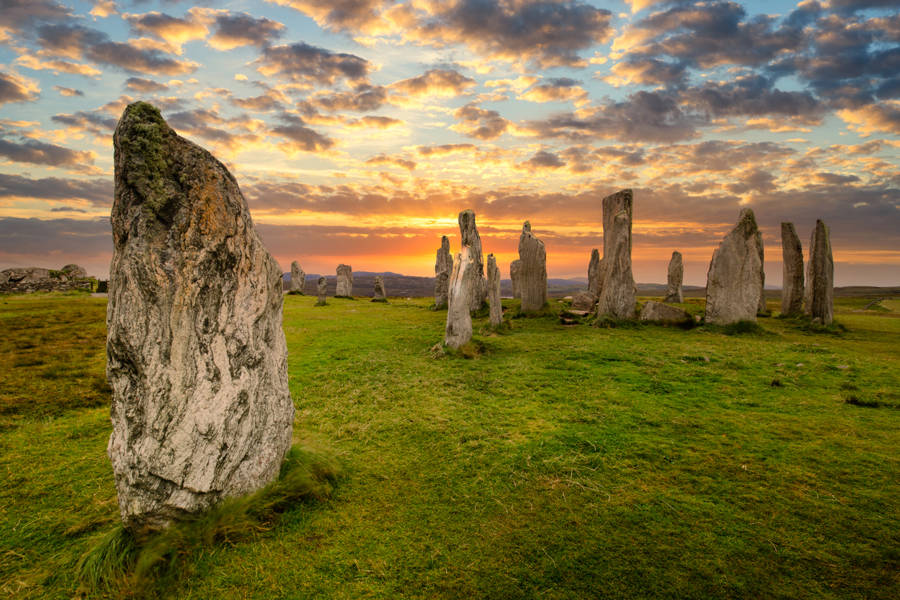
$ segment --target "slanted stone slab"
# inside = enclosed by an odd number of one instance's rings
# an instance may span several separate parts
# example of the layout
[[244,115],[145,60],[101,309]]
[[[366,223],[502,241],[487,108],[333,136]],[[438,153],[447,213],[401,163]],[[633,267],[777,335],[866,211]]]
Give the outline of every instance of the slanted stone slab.
[[293,261],[291,265],[291,280],[289,293],[302,295],[304,293],[305,281],[305,273],[297,261]]
[[669,303],[683,303],[683,259],[681,253],[677,251],[673,251],[668,267],[667,288],[666,294],[664,302]]
[[523,225],[518,248],[521,265],[518,285],[521,297],[521,312],[526,313],[535,313],[542,310],[547,301],[547,287],[546,254],[544,243],[532,233],[530,222],[526,221]]
[[781,314],[787,316],[796,316],[802,314],[803,310],[804,282],[802,245],[792,222],[782,222],[781,230],[783,261],[783,276]]
[[724,325],[741,321],[756,321],[763,286],[762,271],[762,241],[752,209],[746,208],[741,211],[739,221],[733,230],[727,234],[714,253],[709,266],[707,282],[705,322],[715,324]]
[[597,307],[598,316],[609,316],[620,319],[631,319],[635,317],[636,289],[632,271],[631,258],[631,240],[633,195],[629,188],[603,198],[604,252],[602,270],[602,281]]
[[572,303],[571,307],[572,311],[592,311],[596,303],[596,298],[588,291],[578,291],[572,298]]
[[490,309],[490,322],[492,327],[499,327],[502,323],[502,307],[500,293],[500,272],[493,254],[488,254],[487,275],[488,302]]
[[473,262],[475,273],[467,276],[466,281],[472,287],[467,293],[469,304],[470,312],[474,312],[481,308],[485,302],[487,292],[483,256],[482,245],[476,225],[474,210],[466,210],[459,213],[458,221],[461,237],[461,246],[470,248],[467,254]]
[[453,260],[450,251],[450,244],[447,236],[442,236],[441,247],[437,251],[435,267],[435,310],[447,309],[448,299],[449,281],[453,266]]
[[805,311],[814,321],[827,325],[833,323],[833,276],[834,266],[830,238],[830,230],[822,220],[817,220],[811,236],[806,278]]
[[597,248],[591,250],[591,256],[588,268],[588,292],[593,296],[594,302],[599,298],[602,281],[602,261]]
[[471,247],[463,245],[461,253],[457,254],[450,280],[448,313],[446,322],[444,343],[450,347],[456,349],[470,341],[472,337],[472,327],[469,295],[475,287],[472,280],[480,277],[474,258],[470,255]]
[[247,205],[233,176],[209,152],[175,134],[152,105],[141,102],[127,106],[114,134],[115,195],[111,218],[114,243],[107,315],[107,375],[112,391],[112,433],[108,444],[123,522],[130,528],[160,528],[185,515],[201,511],[223,498],[251,493],[275,479],[291,443],[294,409],[288,388],[286,343],[282,327],[282,272],[257,235]]
[[387,297],[384,284],[384,280],[382,275],[376,275],[374,278],[373,302],[387,302]]
[[521,298],[521,287],[520,281],[522,264],[521,260],[517,259],[510,263],[510,276],[513,298]]
[[336,269],[337,279],[335,297],[351,298],[353,289],[353,280],[352,269],[351,265],[341,264]]
[[317,283],[317,302],[315,306],[323,306],[327,304],[327,278],[323,276],[319,276]]
[[648,321],[666,323],[681,323],[691,320],[690,314],[678,307],[655,301],[648,301],[642,308],[639,318],[642,321]]

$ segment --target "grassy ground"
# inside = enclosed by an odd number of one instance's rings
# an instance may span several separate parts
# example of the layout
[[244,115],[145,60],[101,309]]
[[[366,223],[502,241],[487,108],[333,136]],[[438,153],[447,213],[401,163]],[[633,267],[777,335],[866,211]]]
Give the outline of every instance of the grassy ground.
[[[737,336],[700,328],[561,326],[554,317],[511,320],[511,328],[488,336],[483,318],[474,325],[483,352],[473,359],[435,355],[431,349],[442,337],[445,314],[428,311],[426,299],[387,303],[330,299],[327,307],[313,307],[315,297],[287,296],[284,303],[291,389],[297,408],[296,441],[336,457],[344,472],[330,498],[289,509],[274,527],[231,545],[212,545],[191,556],[188,570],[167,591],[176,598],[895,598],[900,580],[900,304],[891,299],[860,313],[867,301],[853,299],[839,304],[836,317],[847,331],[813,334],[790,320],[761,318],[762,331]],[[78,590],[74,567],[79,557],[117,524],[115,493],[105,447],[110,428],[103,371],[105,300],[81,296],[39,295],[0,298],[0,535],[0,598],[72,598]]]

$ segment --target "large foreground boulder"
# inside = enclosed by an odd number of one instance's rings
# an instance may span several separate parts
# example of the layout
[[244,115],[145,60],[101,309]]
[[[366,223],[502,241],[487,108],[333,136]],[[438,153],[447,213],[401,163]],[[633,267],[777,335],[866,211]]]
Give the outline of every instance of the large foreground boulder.
[[546,253],[544,243],[532,234],[530,222],[526,221],[523,225],[518,247],[519,257],[521,263],[518,286],[521,298],[521,312],[526,313],[535,313],[541,310],[547,302],[547,286]]
[[636,307],[635,283],[633,276],[631,258],[631,242],[633,195],[631,189],[627,189],[603,198],[604,254],[601,272],[602,280],[597,306],[597,316],[609,316],[619,319],[631,319],[635,317]]
[[448,302],[449,279],[451,275],[453,265],[453,261],[450,251],[450,244],[447,236],[442,236],[441,247],[437,250],[435,268],[435,288],[434,292],[435,302],[435,309],[438,310],[447,308]]
[[466,277],[466,284],[471,287],[467,292],[470,312],[475,312],[483,306],[487,293],[482,246],[480,236],[477,230],[474,211],[469,209],[459,213],[458,221],[461,237],[461,247],[470,249],[466,254],[473,263],[475,272]]
[[709,266],[707,282],[705,319],[707,323],[724,325],[741,321],[755,321],[760,304],[763,288],[762,268],[763,264],[762,239],[752,209],[746,208],[741,211],[739,221],[733,230],[727,234],[714,253]]
[[353,287],[353,280],[352,269],[351,265],[341,264],[336,268],[336,286],[335,297],[339,297],[348,298],[352,297]]
[[286,342],[282,328],[282,273],[256,233],[245,201],[232,174],[207,151],[175,134],[152,105],[141,102],[127,106],[114,133],[115,195],[111,218],[114,244],[108,299],[107,375],[112,391],[112,432],[107,450],[113,467],[122,519],[129,528],[161,528],[172,520],[202,510],[225,497],[249,494],[275,479],[291,443],[294,409],[288,389]]
[[681,253],[677,251],[673,251],[668,267],[667,286],[666,295],[663,302],[670,303],[683,303],[683,270],[684,272],[683,259]]
[[783,264],[783,274],[782,293],[781,314],[787,316],[796,316],[802,314],[803,307],[804,283],[802,245],[792,222],[781,222],[781,229]]
[[805,311],[813,320],[817,320],[826,325],[833,322],[833,288],[834,268],[829,229],[822,220],[817,221],[812,233],[809,250],[809,258],[807,266],[805,301]]

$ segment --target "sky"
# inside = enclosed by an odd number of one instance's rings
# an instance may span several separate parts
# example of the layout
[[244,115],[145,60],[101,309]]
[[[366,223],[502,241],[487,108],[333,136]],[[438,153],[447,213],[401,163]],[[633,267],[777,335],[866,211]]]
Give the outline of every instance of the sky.
[[638,0],[241,0],[233,2],[0,0],[0,267],[80,265],[106,279],[112,250],[109,215],[113,197],[112,133],[125,105],[138,100],[151,101],[178,133],[212,151],[236,176],[263,241],[286,272],[294,259],[309,273],[332,274],[341,261],[360,271],[388,271],[430,277],[442,234],[450,237],[452,253],[459,251],[458,212],[473,208],[486,254],[493,251],[506,278],[524,220],[546,244],[549,277],[586,277],[591,248],[602,248],[602,197],[625,187],[634,189],[633,262],[637,282],[663,282],[673,249],[685,255],[685,284],[703,285],[712,252],[745,207],[753,208],[763,233],[768,286],[781,284],[780,222],[793,221],[806,249],[817,218],[830,225],[837,285],[900,285],[900,13],[897,0],[718,1]]

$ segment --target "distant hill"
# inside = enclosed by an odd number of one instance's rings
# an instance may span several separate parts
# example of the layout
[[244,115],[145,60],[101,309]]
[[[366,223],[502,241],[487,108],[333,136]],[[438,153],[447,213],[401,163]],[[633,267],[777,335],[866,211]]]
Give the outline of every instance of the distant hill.
[[[353,295],[364,297],[373,297],[374,279],[375,275],[383,275],[388,296],[403,297],[432,297],[434,292],[434,277],[408,276],[391,272],[380,273],[361,271],[354,273]],[[835,288],[835,297],[887,296],[900,296],[900,287],[851,286]],[[568,279],[548,278],[548,294],[552,297],[562,297],[570,295],[587,288],[587,278],[574,278]],[[664,296],[666,288],[666,284],[650,283],[637,283],[638,296]],[[684,297],[696,298],[705,296],[705,286],[683,286]],[[307,274],[304,290],[306,294],[315,295],[319,274]],[[513,296],[510,279],[503,279],[501,283],[501,295],[507,297]],[[328,283],[328,294],[333,297],[336,287],[336,275],[326,275]],[[780,289],[766,287],[766,296],[771,299],[780,298]],[[283,273],[284,289],[288,290],[290,282],[290,273]]]

